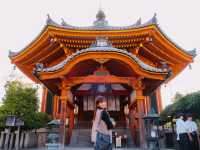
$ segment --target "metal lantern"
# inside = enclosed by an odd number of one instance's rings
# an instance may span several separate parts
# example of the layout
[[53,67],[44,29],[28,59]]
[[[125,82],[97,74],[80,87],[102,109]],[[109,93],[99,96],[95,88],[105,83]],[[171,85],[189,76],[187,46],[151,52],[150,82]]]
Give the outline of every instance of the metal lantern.
[[60,137],[59,130],[61,123],[61,121],[59,120],[54,120],[50,121],[47,125],[48,125],[48,129],[49,129],[47,137],[47,141],[46,145],[47,149],[59,149],[61,146],[59,142],[60,142]]
[[159,118],[158,113],[157,115],[153,109],[148,113],[148,115],[142,119],[144,119],[144,120],[146,132],[146,136],[147,146],[149,150],[160,150],[159,143],[159,130],[158,132]]

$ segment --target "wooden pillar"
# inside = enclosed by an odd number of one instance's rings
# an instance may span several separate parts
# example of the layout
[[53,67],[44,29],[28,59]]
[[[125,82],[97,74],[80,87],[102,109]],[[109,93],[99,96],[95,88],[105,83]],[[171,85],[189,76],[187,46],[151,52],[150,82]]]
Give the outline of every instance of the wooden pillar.
[[137,138],[137,123],[136,116],[137,118],[136,114],[136,110],[135,105],[134,103],[130,108],[129,114],[130,118],[130,125],[129,123],[131,134],[133,139],[132,140],[136,146],[138,145]]
[[157,88],[156,92],[157,106],[159,115],[163,108],[162,105],[161,95],[161,93],[160,89],[161,91],[160,87],[158,88]]
[[54,96],[54,100],[53,113],[53,118],[56,119],[57,118],[58,110],[58,99],[59,99],[57,95]]
[[147,115],[149,111],[150,113],[151,107],[150,97],[148,96],[146,96],[147,109]]
[[143,85],[141,80],[139,80],[136,85],[135,87],[136,93],[137,110],[138,112],[138,119],[139,127],[138,125],[139,129],[140,137],[139,136],[140,140],[140,146],[142,149],[146,148],[145,132],[145,129],[144,122],[143,118],[145,114],[144,103],[145,98],[143,94],[144,85]]
[[69,113],[69,122],[68,135],[67,134],[68,138],[68,145],[70,143],[70,139],[72,134],[72,131],[74,127],[74,108],[70,107],[69,110],[70,108]]
[[63,83],[61,87],[61,97],[60,95],[61,103],[61,119],[62,123],[61,130],[61,142],[63,146],[63,150],[64,148],[64,147],[66,136],[65,125],[66,125],[67,109],[67,102],[69,98],[70,86],[69,86],[64,83]]
[[48,90],[47,88],[43,86],[42,97],[41,110],[41,112],[46,112],[46,102]]
[[148,110],[147,103],[147,99],[148,98],[144,97],[144,113],[146,116],[148,112],[147,108]]

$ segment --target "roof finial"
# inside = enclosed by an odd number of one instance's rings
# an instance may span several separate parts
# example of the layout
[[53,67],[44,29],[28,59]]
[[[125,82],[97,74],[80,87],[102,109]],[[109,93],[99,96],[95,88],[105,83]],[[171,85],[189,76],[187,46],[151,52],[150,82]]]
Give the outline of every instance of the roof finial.
[[154,15],[152,19],[152,23],[157,24],[158,20],[157,22],[157,13],[154,13]]
[[108,25],[108,22],[106,20],[106,16],[102,8],[101,1],[102,0],[99,0],[99,9],[96,15],[96,20],[93,22],[94,26],[99,26],[97,27],[106,26]]
[[101,0],[99,0],[99,10],[102,10],[102,5]]
[[61,18],[61,25],[66,26],[67,26],[69,25],[65,22],[64,18]]
[[58,25],[56,22],[52,20],[49,14],[47,14],[47,20],[46,21],[47,25]]

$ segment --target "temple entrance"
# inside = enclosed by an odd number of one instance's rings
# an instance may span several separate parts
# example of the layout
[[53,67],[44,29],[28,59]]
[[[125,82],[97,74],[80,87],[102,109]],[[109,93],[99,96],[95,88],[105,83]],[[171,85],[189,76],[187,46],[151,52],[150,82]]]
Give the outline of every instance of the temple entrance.
[[110,114],[111,117],[117,122],[117,126],[121,127],[125,127],[126,125],[126,116],[125,111],[130,102],[130,89],[129,87],[127,88],[120,84],[81,84],[76,90],[74,94],[74,101],[78,110],[77,119],[77,123],[83,127],[84,127],[84,123],[90,127],[93,119],[94,118],[94,114],[96,107],[96,102],[95,100],[97,96],[101,95],[106,97],[107,101],[107,109]]
[[[96,96],[82,96],[77,98],[80,99],[80,102],[78,102],[79,111],[80,111],[78,115],[78,119],[81,121],[87,120],[88,121],[92,121],[93,119],[93,115],[96,108],[95,107],[95,100]],[[122,106],[122,101],[120,100],[120,96],[105,96],[107,100],[108,106],[108,110],[111,116],[117,121],[122,121],[120,114],[120,110],[121,110],[120,106]],[[84,113],[81,113],[82,112]]]
[[100,95],[105,97],[107,101],[107,110],[112,118],[116,121],[116,126],[114,130],[113,131],[113,135],[116,136],[120,136],[129,139],[129,146],[132,144],[133,147],[132,139],[131,135],[129,131],[129,111],[130,99],[131,91],[133,91],[132,88],[126,85],[122,84],[112,84],[106,83],[108,84],[81,84],[77,86],[72,89],[73,91],[75,107],[75,116],[74,127],[70,143],[71,146],[76,146],[76,144],[83,144],[80,146],[92,146],[91,143],[91,134],[92,122],[94,118],[94,113],[96,109],[96,97]]

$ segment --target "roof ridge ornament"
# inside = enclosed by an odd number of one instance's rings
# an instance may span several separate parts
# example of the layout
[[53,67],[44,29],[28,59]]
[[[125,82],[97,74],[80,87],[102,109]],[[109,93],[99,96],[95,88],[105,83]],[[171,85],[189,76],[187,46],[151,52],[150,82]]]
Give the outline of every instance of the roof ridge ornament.
[[154,15],[150,20],[143,24],[143,26],[152,25],[153,24],[157,25],[158,24],[157,13],[154,13]]
[[47,14],[47,18],[46,23],[48,25],[60,25],[54,21],[50,16],[51,15]]
[[108,21],[106,20],[106,16],[103,10],[100,8],[96,15],[96,19],[93,23],[94,26],[108,26]]
[[157,13],[154,13],[154,15],[151,20],[152,20],[152,23],[157,24],[158,20],[157,17]]
[[67,23],[66,22],[64,19],[65,18],[61,18],[61,25],[64,26],[71,26]]
[[136,22],[135,24],[136,26],[140,26],[142,22],[141,16]]
[[194,57],[198,56],[197,55],[197,49],[195,47],[193,50],[187,51],[188,53]]
[[19,53],[17,52],[16,52],[9,50],[9,54],[8,55],[10,58],[15,56]]
[[141,16],[135,23],[129,26],[126,26],[130,28],[140,27],[142,25]]

